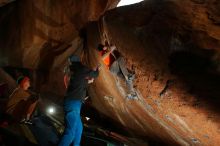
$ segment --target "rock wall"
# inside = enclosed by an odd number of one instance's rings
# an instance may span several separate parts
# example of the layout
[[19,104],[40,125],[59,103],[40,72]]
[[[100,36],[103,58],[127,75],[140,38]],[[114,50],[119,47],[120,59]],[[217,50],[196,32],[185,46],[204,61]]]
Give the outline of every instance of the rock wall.
[[[1,33],[1,65],[10,65],[26,67],[31,68],[48,68],[57,56],[64,53],[67,49],[72,40],[74,40],[78,35],[79,30],[89,21],[93,21],[98,19],[106,10],[111,8],[115,6],[118,1],[111,0],[107,0],[103,1],[99,0],[87,1],[88,0],[78,1],[68,0],[64,2],[57,0],[47,0],[33,1],[24,0],[13,2],[5,6],[0,8],[1,18],[0,17],[1,23]],[[50,51],[50,55],[46,53]]]
[[[64,94],[63,75],[62,71],[68,55],[72,53],[79,54],[82,50],[82,43],[86,42],[84,53],[88,65],[92,67],[101,62],[103,66],[99,77],[89,90],[93,105],[97,110],[128,128],[128,133],[134,137],[145,140],[149,137],[158,140],[166,141],[170,145],[209,145],[216,146],[220,143],[219,130],[219,91],[220,87],[219,82],[219,52],[220,42],[219,11],[220,2],[216,0],[146,0],[141,3],[129,6],[117,8],[104,13],[108,9],[115,7],[118,1],[114,0],[95,0],[91,1],[87,0],[76,1],[72,0],[63,1],[53,0],[20,0],[8,4],[0,8],[0,29],[0,44],[0,66],[11,66],[29,68],[34,70],[33,77],[36,89],[58,102]],[[115,45],[126,60],[127,67],[135,73],[134,85],[139,95],[138,100],[127,100],[118,87],[117,82],[124,83],[112,75],[104,65],[96,49],[99,42],[104,43],[105,39]],[[86,25],[87,39],[82,40],[79,36],[79,31]]]
[[0,8],[0,66],[6,66],[27,68],[36,71],[34,77],[37,90],[50,90],[52,85],[54,94],[63,95],[64,89],[62,77],[63,75],[63,68],[66,62],[67,56],[68,56],[81,46],[81,40],[79,37],[79,30],[84,27],[88,21],[92,21],[96,20],[107,10],[116,6],[119,0],[82,0],[78,1],[74,0],[68,0],[64,1],[56,0],[40,0],[36,1],[32,0],[21,0],[17,1],[14,1]]
[[218,1],[199,1],[187,0],[183,1],[163,0],[148,0],[141,3],[130,6],[118,8],[107,12],[102,19],[103,27],[101,38],[103,43],[105,38],[112,44],[116,45],[118,49],[127,60],[127,67],[135,72],[136,77],[135,82],[135,86],[141,94],[139,100],[131,101],[126,100],[121,94],[119,89],[111,87],[116,85],[112,76],[108,75],[108,71],[104,70],[95,86],[94,96],[99,98],[94,98],[94,106],[98,109],[120,122],[125,126],[133,130],[135,134],[146,135],[162,139],[173,145],[218,145],[220,141],[219,130],[219,110],[218,106],[220,102],[219,97],[219,60],[218,56],[219,52],[219,38],[220,27],[218,23],[219,15],[217,10],[219,6]]

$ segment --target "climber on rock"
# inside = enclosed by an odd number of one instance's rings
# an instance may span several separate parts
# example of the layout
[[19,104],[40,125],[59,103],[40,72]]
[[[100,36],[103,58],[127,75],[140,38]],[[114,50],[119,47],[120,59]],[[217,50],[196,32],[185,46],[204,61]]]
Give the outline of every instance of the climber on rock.
[[120,77],[124,78],[127,84],[129,91],[128,95],[127,93],[127,98],[130,99],[135,99],[137,98],[137,94],[133,86],[134,74],[128,72],[127,68],[126,67],[125,61],[124,59],[116,49],[116,46],[113,45],[111,46],[106,43],[104,44],[106,45],[99,44],[98,46],[98,50],[101,56],[104,63],[112,73]]
[[65,118],[64,116],[65,122],[65,129],[62,137],[58,145],[59,146],[69,146],[72,142],[75,146],[79,146],[80,144],[83,127],[80,116],[80,113],[82,101],[86,96],[86,89],[88,85],[88,84],[93,83],[94,79],[94,78],[98,77],[100,67],[98,67],[94,70],[90,69],[81,63],[80,59],[81,58],[75,55],[71,55],[69,58],[70,63],[69,68],[71,73],[70,74],[70,78],[65,96],[64,97],[64,108]]

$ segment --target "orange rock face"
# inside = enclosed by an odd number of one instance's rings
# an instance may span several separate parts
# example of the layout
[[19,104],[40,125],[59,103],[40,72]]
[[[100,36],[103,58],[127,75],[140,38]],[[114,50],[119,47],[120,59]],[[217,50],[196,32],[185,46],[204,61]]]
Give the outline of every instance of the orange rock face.
[[[99,77],[89,90],[93,105],[97,110],[118,122],[128,129],[128,132],[139,138],[149,137],[165,141],[170,145],[197,145],[218,146],[220,142],[219,116],[220,92],[220,62],[219,54],[220,50],[220,15],[219,10],[220,2],[216,0],[175,0],[147,0],[141,3],[130,6],[117,8],[104,13],[108,9],[115,7],[118,1],[110,0],[96,0],[92,1],[84,0],[78,2],[73,0],[61,1],[57,0],[53,1],[38,0],[38,1],[25,0],[10,3],[0,9],[0,65],[5,66],[13,66],[30,68],[35,70],[34,76],[37,90],[54,97],[54,101],[61,101],[57,97],[62,97],[64,93],[63,78],[62,70],[65,64],[67,56],[72,53],[79,54],[82,50],[82,41],[79,37],[79,30],[86,26],[87,37],[85,55],[88,65],[95,66],[102,61],[96,50],[98,43],[106,41],[115,45],[126,61],[126,66],[135,73],[134,85],[139,95],[138,100],[127,100],[122,92],[125,85],[124,81],[110,73],[104,64]],[[89,23],[89,21],[97,21]]]
[[[72,0],[68,0],[64,2],[59,0],[49,1],[41,0],[37,1],[31,0],[25,0],[23,1],[14,1],[3,6],[0,9],[0,61],[1,66],[7,66],[27,68],[34,70],[37,70],[34,76],[37,88],[45,89],[52,86],[57,92],[51,91],[55,94],[63,95],[64,90],[62,82],[63,69],[67,56],[74,52],[81,44],[81,39],[78,37],[80,28],[83,28],[88,21],[93,21],[98,20],[99,16],[103,14],[107,10],[115,7],[118,1],[116,0],[94,0],[90,1],[86,0],[78,1]],[[52,80],[58,76],[58,80]],[[53,84],[57,84],[56,88]]]
[[[64,54],[68,47],[67,47],[78,35],[79,30],[89,21],[98,20],[99,16],[103,14],[107,10],[113,7],[117,4],[117,0],[104,0],[106,1],[96,0],[90,1],[84,0],[80,1],[69,0],[62,2],[58,0],[52,1],[46,1],[42,0],[38,1],[28,0],[21,1],[15,1],[8,4],[1,8],[1,29],[1,39],[1,64],[7,65],[27,67],[30,68],[34,68],[34,69],[39,67],[48,68],[60,54]],[[50,55],[46,53],[50,51]]]
[[[136,73],[135,85],[141,95],[138,101],[129,101],[117,93],[113,93],[110,81],[114,79],[106,79],[106,74],[97,82],[96,93],[102,97],[95,99],[95,106],[101,111],[106,111],[103,102],[110,106],[108,113],[112,115],[126,127],[134,130],[138,134],[154,136],[158,137],[175,145],[219,145],[220,141],[219,128],[219,113],[220,93],[219,91],[220,87],[218,83],[220,78],[219,73],[219,60],[218,56],[219,52],[219,45],[220,27],[218,23],[219,15],[217,11],[219,6],[218,1],[193,1],[189,0],[183,1],[170,1],[172,0],[156,1],[150,0],[136,5],[125,7],[115,9],[106,13],[103,18],[103,32],[110,43],[116,45],[118,49],[127,60],[127,67]],[[105,102],[102,98],[105,94],[113,98],[113,100],[109,100]],[[108,85],[107,89],[101,90],[105,93],[100,93],[100,88],[103,88],[103,84]]]

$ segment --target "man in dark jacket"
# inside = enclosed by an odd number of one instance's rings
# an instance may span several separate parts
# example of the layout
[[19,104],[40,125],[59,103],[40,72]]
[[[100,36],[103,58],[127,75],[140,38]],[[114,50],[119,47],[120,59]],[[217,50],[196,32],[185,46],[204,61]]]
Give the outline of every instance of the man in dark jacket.
[[69,57],[69,59],[71,63],[70,67],[71,75],[67,90],[64,99],[64,103],[65,123],[65,129],[62,137],[59,143],[59,146],[68,146],[73,142],[74,146],[79,146],[80,144],[82,132],[83,128],[80,116],[80,112],[82,101],[86,96],[86,89],[89,83],[91,83],[94,79],[94,78],[98,77],[99,72],[99,68],[97,66],[96,70],[92,70],[83,65],[80,61],[80,57],[73,55]]

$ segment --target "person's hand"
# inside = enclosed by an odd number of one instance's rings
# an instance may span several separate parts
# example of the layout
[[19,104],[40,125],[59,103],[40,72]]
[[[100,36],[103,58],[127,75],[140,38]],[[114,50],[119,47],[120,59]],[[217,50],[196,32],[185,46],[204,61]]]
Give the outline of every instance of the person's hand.
[[90,84],[94,82],[94,78],[90,78],[89,80],[88,78],[88,84]]
[[99,71],[101,69],[102,65],[100,64],[98,64],[98,66],[92,69],[95,71]]
[[110,50],[111,52],[115,50],[116,50],[116,46],[112,45],[114,46],[110,46]]
[[103,49],[104,51],[108,51],[108,47],[106,46],[104,46]]
[[99,64],[96,69],[99,71],[101,69],[102,65],[100,64]]

